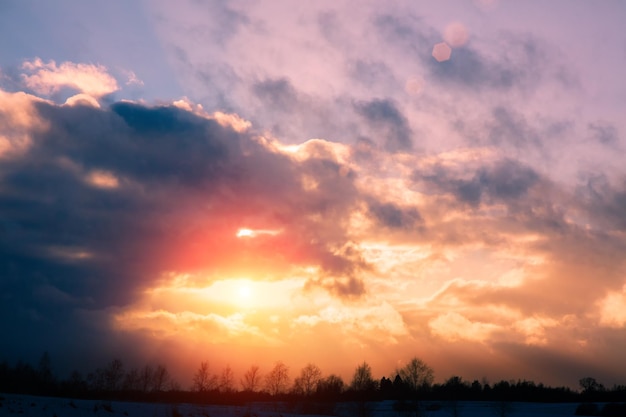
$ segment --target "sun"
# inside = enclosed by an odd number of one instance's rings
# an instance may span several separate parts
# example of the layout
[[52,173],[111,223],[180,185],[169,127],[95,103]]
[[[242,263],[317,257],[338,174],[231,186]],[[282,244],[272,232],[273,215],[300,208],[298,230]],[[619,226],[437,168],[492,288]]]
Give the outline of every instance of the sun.
[[237,290],[238,295],[241,301],[249,300],[252,296],[252,290],[251,286],[247,283],[244,283],[240,284]]

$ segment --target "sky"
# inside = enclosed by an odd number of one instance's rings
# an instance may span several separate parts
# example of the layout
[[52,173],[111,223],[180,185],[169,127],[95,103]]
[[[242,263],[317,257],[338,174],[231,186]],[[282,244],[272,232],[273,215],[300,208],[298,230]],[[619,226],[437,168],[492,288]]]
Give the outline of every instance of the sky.
[[165,362],[184,387],[201,361],[208,361],[215,373],[228,364],[239,374],[255,363],[265,372],[279,359],[289,365],[293,376],[309,361],[348,380],[357,364],[368,361],[375,377],[388,376],[415,355],[434,368],[436,382],[457,375],[469,380],[525,379],[577,388],[577,380],[590,375],[608,386],[626,383],[626,206],[626,45],[625,2],[468,0],[448,1],[229,1],[209,0],[153,1],[3,0],[0,4],[0,318],[0,352],[3,359],[35,361],[47,350],[59,374],[95,368],[118,356],[128,365]]

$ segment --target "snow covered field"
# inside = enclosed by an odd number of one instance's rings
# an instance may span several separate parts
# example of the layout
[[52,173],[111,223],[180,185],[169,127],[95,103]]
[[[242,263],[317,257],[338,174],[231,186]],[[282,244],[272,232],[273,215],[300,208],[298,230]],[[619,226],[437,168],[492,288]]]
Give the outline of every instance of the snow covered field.
[[[229,406],[178,404],[156,404],[91,400],[77,400],[9,394],[0,394],[0,417],[8,416],[43,417],[78,417],[82,416],[109,417],[118,416],[141,417],[291,417],[301,416],[270,403],[256,403],[250,406]],[[491,416],[534,417],[573,416],[577,405],[573,403],[557,404],[523,403],[469,402],[460,402],[453,404],[443,402],[438,410],[422,411],[424,416],[442,417],[446,416],[477,417]],[[399,417],[415,415],[411,413],[401,413],[393,410],[393,402],[386,401],[378,403],[368,403],[366,416],[375,417]],[[336,406],[335,414],[340,417],[359,416],[359,409],[355,404],[341,403]],[[318,417],[309,413],[308,417]]]

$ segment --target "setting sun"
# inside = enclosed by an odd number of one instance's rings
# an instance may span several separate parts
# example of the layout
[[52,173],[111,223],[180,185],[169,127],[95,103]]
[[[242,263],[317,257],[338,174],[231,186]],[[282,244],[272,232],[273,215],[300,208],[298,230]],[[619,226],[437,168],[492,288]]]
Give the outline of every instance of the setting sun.
[[246,300],[252,297],[252,290],[250,286],[246,283],[242,283],[239,287],[238,290],[238,294],[241,300]]

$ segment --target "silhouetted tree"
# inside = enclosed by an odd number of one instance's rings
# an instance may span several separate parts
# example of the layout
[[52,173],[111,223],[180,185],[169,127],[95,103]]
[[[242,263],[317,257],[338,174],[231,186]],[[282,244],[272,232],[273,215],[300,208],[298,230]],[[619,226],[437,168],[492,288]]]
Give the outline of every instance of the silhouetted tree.
[[417,393],[412,391],[411,387],[403,381],[399,374],[396,374],[393,380],[393,391],[395,399],[416,399]]
[[220,375],[219,382],[219,392],[234,392],[234,373],[228,364],[222,371]]
[[63,388],[69,395],[74,397],[82,395],[88,390],[87,384],[82,375],[79,371],[75,370],[70,373],[69,378],[63,382]]
[[52,390],[55,382],[54,377],[52,372],[51,361],[50,356],[48,352],[44,352],[39,362],[37,372],[37,377],[39,384],[39,392],[49,394]]
[[287,391],[289,385],[289,381],[288,368],[283,362],[279,361],[280,362],[276,362],[274,367],[266,376],[265,381],[265,385],[267,390],[270,394],[274,396],[283,393]]
[[164,365],[157,365],[153,373],[152,382],[153,380],[152,386],[152,390],[158,392],[165,390],[171,379],[169,373],[167,369]]
[[605,390],[603,384],[599,383],[595,378],[589,377],[584,377],[579,380],[579,386],[583,389],[583,393],[593,393]]
[[208,362],[201,362],[200,366],[194,375],[193,380],[192,390],[199,392],[205,392],[214,389],[216,384],[216,378],[210,374]]
[[350,384],[351,396],[357,401],[354,405],[355,409],[352,410],[352,414],[363,417],[369,416],[371,413],[371,409],[368,401],[374,400],[375,393],[377,386],[377,381],[373,379],[370,365],[364,362],[362,364],[357,366]]
[[373,379],[370,365],[364,362],[356,368],[351,381],[350,385],[350,389],[358,392],[371,391],[376,389],[376,381]]
[[141,391],[140,376],[140,371],[136,368],[132,368],[126,373],[123,379],[122,384],[122,390],[127,391]]
[[146,364],[139,372],[138,377],[138,382],[139,390],[143,392],[148,392],[151,390],[154,376],[154,370],[151,365]]
[[317,386],[321,379],[322,373],[319,367],[311,363],[309,363],[301,370],[300,374],[294,381],[294,392],[301,395],[310,396],[317,390]]
[[261,375],[259,370],[259,366],[253,364],[244,374],[244,375],[240,382],[242,386],[243,391],[255,392],[259,389],[261,381]]
[[445,391],[449,408],[450,408],[451,412],[455,417],[459,415],[459,410],[458,401],[464,398],[464,393],[469,390],[469,385],[459,376],[452,376],[446,381],[442,387]]
[[336,375],[332,374],[320,380],[317,386],[317,390],[320,395],[321,396],[328,399],[337,399],[341,394],[345,388],[345,384],[342,378]]
[[395,398],[393,387],[393,382],[389,379],[383,376],[380,381],[379,384],[379,389],[383,399]]
[[403,367],[397,370],[397,374],[401,377],[402,380],[413,392],[423,388],[427,388],[431,386],[434,380],[434,373],[433,369],[420,359],[416,357],[414,357]]
[[479,399],[481,398],[482,390],[482,385],[478,380],[474,380],[471,385],[470,387],[472,394],[472,398],[475,399]]
[[120,389],[121,387],[122,378],[124,377],[124,369],[123,364],[121,360],[116,358],[117,359],[112,360],[104,370],[104,389],[107,391],[115,391]]

